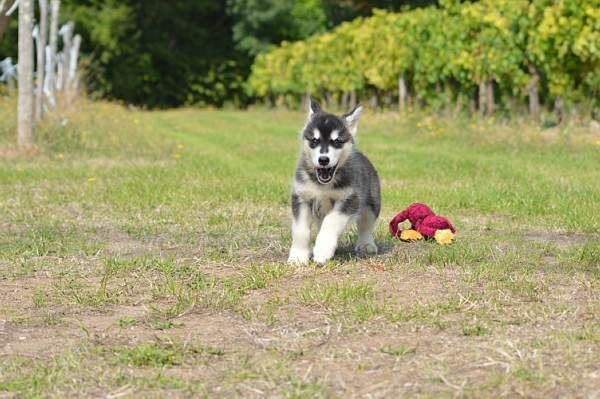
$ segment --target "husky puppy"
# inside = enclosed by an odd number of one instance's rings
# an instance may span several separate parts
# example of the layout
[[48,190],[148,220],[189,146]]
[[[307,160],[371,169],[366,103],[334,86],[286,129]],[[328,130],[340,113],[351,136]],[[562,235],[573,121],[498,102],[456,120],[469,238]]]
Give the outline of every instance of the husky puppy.
[[361,105],[348,113],[339,117],[324,111],[316,101],[311,98],[309,106],[307,121],[301,132],[302,149],[294,179],[291,200],[293,218],[292,225],[292,244],[287,262],[303,265],[308,263],[311,255],[309,246],[311,222],[316,222],[318,232],[312,254],[314,261],[319,264],[323,264],[334,256],[339,238],[350,221],[356,220],[358,227],[357,253],[375,254],[378,250],[373,237],[373,229],[381,208],[380,184],[377,172],[371,162],[355,148],[358,123],[362,110]]

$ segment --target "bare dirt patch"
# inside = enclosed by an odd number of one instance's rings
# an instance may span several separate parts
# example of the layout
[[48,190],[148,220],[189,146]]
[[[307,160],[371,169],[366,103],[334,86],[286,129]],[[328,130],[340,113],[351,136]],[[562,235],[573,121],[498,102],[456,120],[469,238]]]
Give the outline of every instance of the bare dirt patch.
[[569,249],[578,246],[580,246],[593,239],[597,239],[600,240],[600,238],[593,235],[581,233],[560,231],[544,230],[532,230],[525,233],[524,238],[542,244],[551,244],[560,249]]

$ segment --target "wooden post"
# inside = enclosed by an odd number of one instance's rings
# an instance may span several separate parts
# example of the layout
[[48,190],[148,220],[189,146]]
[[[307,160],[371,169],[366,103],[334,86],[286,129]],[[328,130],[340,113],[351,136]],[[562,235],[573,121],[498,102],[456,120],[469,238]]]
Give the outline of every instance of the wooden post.
[[40,20],[37,38],[37,63],[36,94],[35,117],[38,122],[43,116],[44,83],[45,65],[45,59],[48,28],[47,23],[48,5],[47,0],[39,0],[39,10]]
[[20,0],[19,4],[18,31],[18,133],[18,143],[21,148],[30,148],[33,144],[33,63],[34,59],[33,50],[33,39],[32,35],[34,14],[33,9],[33,0]]
[[399,98],[398,102],[399,108],[399,112],[402,113],[405,111],[406,107],[407,88],[406,81],[403,74],[399,76],[398,85],[398,90]]

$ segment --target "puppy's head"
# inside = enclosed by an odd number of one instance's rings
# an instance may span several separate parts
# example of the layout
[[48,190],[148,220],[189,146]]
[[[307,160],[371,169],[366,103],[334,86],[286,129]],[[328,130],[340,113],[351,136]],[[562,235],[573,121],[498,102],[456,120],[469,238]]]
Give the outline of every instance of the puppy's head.
[[319,183],[328,184],[333,180],[337,168],[342,165],[353,150],[358,126],[358,121],[362,112],[362,106],[358,106],[348,113],[338,117],[323,110],[317,101],[311,98],[309,104],[307,122],[302,132],[303,152],[313,168]]

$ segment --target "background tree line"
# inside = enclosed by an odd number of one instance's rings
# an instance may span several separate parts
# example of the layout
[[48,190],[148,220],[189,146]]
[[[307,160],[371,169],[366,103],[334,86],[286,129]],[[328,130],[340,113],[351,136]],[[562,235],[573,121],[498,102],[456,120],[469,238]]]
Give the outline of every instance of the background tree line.
[[541,105],[555,110],[558,121],[562,119],[566,104],[597,113],[600,92],[600,0],[484,0],[472,2],[445,0],[438,6],[396,12],[376,11],[374,16],[343,23],[329,32],[312,36],[305,40],[283,43],[280,47],[259,55],[254,63],[249,81],[253,94],[271,101],[298,102],[307,91],[337,103],[354,102],[357,94],[362,98],[371,97],[373,106],[398,102],[401,109],[411,102],[416,105],[477,109],[483,114],[491,114],[499,107],[514,111],[527,104],[532,115],[538,118]]
[[[81,51],[86,72],[86,84],[92,96],[121,100],[125,102],[150,107],[169,107],[192,104],[221,106],[228,103],[238,106],[246,104],[250,99],[245,83],[255,56],[269,50],[283,41],[299,40],[328,30],[344,21],[371,14],[374,8],[397,10],[403,7],[417,7],[435,3],[431,0],[350,0],[344,1],[322,0],[289,1],[285,0],[178,0],[174,1],[152,0],[72,0],[63,2],[61,17],[64,21],[72,19],[83,39]],[[0,58],[8,57],[17,58],[17,17],[0,19]],[[13,1],[5,0],[6,6]]]

